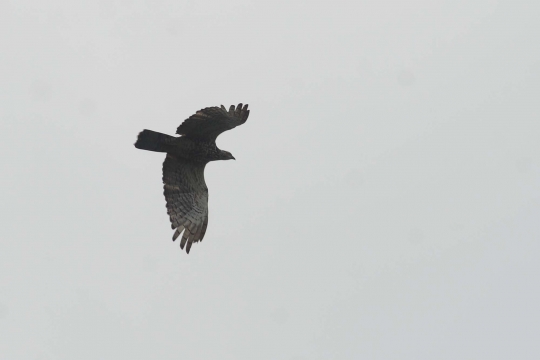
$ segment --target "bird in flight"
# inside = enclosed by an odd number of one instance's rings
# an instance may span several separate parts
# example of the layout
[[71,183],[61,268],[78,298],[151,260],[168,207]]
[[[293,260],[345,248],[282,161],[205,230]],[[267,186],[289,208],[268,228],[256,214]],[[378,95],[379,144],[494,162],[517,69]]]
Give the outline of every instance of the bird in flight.
[[167,154],[163,166],[163,180],[167,211],[169,215],[172,227],[174,231],[173,242],[183,233],[180,243],[181,250],[185,247],[188,255],[193,243],[203,240],[208,224],[208,190],[204,178],[204,168],[210,161],[235,159],[230,152],[219,149],[215,142],[218,135],[245,123],[249,115],[248,104],[243,106],[240,102],[237,106],[231,105],[228,112],[224,106],[218,107],[209,107],[198,111],[187,119],[178,127],[176,132],[181,137],[175,137],[146,129],[139,133],[135,146],[139,149],[158,152],[163,152]]

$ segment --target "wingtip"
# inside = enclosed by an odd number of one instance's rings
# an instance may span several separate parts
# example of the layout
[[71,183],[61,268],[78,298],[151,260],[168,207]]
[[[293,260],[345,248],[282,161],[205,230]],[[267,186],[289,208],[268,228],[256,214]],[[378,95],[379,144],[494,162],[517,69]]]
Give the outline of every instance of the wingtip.
[[173,242],[179,237],[181,233],[184,229],[184,226],[181,225],[177,227],[175,233],[173,235],[172,240]]
[[187,228],[186,231],[185,231],[180,244],[180,248],[183,250],[187,241],[187,234],[186,236]]

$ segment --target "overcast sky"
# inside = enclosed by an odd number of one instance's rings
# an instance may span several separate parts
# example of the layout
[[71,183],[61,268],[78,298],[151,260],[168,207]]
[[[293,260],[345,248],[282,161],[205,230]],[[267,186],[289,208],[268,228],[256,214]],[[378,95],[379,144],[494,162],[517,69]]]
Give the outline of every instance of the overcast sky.
[[[540,359],[540,47],[539,1],[452,0],[426,1],[263,1],[103,0],[99,1],[19,0],[0,2],[0,216],[0,359],[247,359],[321,360],[332,359]],[[207,237],[187,254],[173,241],[163,195],[161,167],[165,155],[134,149],[135,136],[144,128],[171,134],[184,119],[203,107],[248,103],[252,109],[248,123],[218,137],[218,146],[233,153],[238,161],[214,162],[206,166],[210,215]]]

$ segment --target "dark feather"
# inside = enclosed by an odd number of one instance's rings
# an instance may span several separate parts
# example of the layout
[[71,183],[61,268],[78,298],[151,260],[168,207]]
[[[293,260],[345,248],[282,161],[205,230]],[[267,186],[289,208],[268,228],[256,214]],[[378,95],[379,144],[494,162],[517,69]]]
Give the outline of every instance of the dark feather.
[[186,136],[194,139],[208,141],[213,141],[223,132],[245,123],[249,115],[248,105],[243,106],[240,103],[236,108],[233,104],[227,112],[223,106],[219,107],[211,107],[200,110],[183,122],[177,129],[177,134]]
[[146,129],[139,133],[138,138],[135,144],[134,144],[136,148],[150,151],[161,152],[166,152],[174,142],[175,138],[171,136],[150,130]]

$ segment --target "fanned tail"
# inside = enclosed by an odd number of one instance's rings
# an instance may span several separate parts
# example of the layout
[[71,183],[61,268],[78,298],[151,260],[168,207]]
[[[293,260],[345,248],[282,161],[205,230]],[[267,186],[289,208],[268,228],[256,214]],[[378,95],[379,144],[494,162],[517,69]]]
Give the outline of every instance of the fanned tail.
[[175,138],[171,136],[150,130],[146,129],[139,133],[138,138],[135,144],[134,144],[136,148],[144,150],[159,152],[167,152],[168,144],[170,144]]

